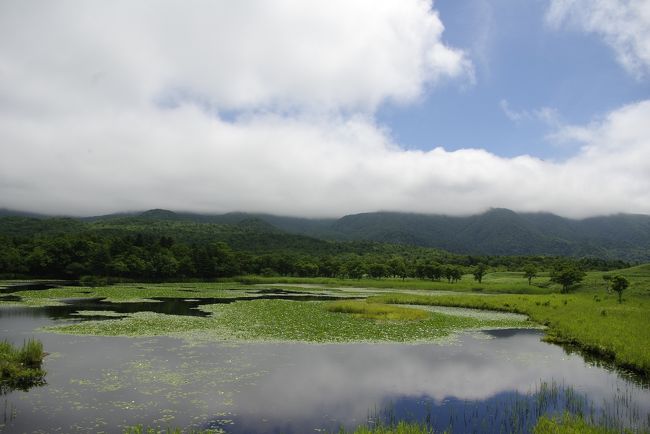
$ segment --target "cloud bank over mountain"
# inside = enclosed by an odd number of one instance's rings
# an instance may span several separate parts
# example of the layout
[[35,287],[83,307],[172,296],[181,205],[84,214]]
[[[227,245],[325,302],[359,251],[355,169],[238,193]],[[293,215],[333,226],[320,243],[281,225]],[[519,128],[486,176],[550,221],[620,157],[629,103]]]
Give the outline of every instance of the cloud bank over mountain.
[[[52,213],[91,214],[158,207],[202,212],[257,211],[306,216],[335,216],[362,211],[391,210],[468,215],[494,206],[524,211],[547,211],[573,217],[622,212],[650,213],[650,101],[640,101],[621,108],[588,125],[559,127],[554,140],[581,146],[574,156],[564,161],[545,161],[526,155],[505,159],[483,149],[415,150],[393,140],[390,130],[374,117],[381,104],[414,104],[433,86],[473,86],[473,63],[463,51],[444,43],[444,26],[430,2],[418,0],[304,2],[285,0],[272,3],[252,0],[244,2],[125,2],[2,2],[0,12],[0,207]],[[459,118],[457,128],[473,128]]]

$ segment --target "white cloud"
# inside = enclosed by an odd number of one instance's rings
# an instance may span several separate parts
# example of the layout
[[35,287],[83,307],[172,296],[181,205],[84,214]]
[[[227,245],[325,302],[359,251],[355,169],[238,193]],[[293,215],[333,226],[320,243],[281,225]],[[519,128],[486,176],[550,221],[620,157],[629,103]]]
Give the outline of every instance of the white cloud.
[[42,2],[4,1],[0,7],[0,207],[55,213],[93,214],[160,207],[181,210],[220,212],[238,210],[312,216],[332,216],[379,209],[435,213],[468,214],[496,206],[528,211],[546,210],[573,217],[621,211],[650,213],[649,126],[650,102],[643,102],[621,109],[595,125],[562,129],[561,137],[583,141],[583,150],[574,158],[559,164],[530,157],[502,158],[483,150],[469,149],[449,152],[439,147],[428,152],[402,149],[374,119],[374,109],[383,102],[416,100],[424,87],[443,78],[471,75],[471,65],[462,53],[441,43],[442,23],[426,1],[406,0],[308,2],[285,0],[271,3],[250,0],[238,2],[196,2],[197,9],[183,9],[187,3],[137,2]]
[[558,127],[561,125],[560,116],[557,109],[545,106],[531,111],[527,110],[522,110],[518,111],[511,108],[509,102],[505,99],[500,99],[499,106],[507,118],[516,123],[533,120],[538,121],[553,127]]
[[650,72],[650,0],[551,0],[550,6],[547,13],[547,21],[552,25],[557,27],[565,23],[588,32],[599,34],[616,51],[619,62],[629,71],[638,77],[646,75]]
[[215,212],[238,210],[314,216],[338,216],[342,214],[383,209],[433,213],[467,214],[495,206],[525,211],[543,210],[576,217],[620,211],[650,213],[650,100],[617,110],[600,123],[583,127],[565,127],[560,136],[584,143],[578,156],[559,164],[531,157],[501,158],[483,150],[471,149],[449,152],[439,148],[427,152],[403,150],[393,143],[387,133],[366,117],[311,117],[289,118],[273,115],[259,115],[232,122],[220,121],[191,105],[163,111],[153,108],[147,111],[127,112],[97,118],[95,113],[40,121],[3,117],[0,122],[3,143],[12,143],[12,149],[0,162],[0,195],[5,205],[23,209],[87,214],[154,207]]
[[461,51],[450,48],[440,41],[444,26],[427,0],[395,0],[325,1],[281,0],[270,2],[261,0],[229,1],[196,0],[191,3],[167,0],[129,1],[32,1],[8,0],[0,4],[0,94],[5,96],[3,106],[54,112],[84,110],[88,105],[108,107],[147,105],[153,101],[177,103],[181,100],[200,100],[219,110],[318,109],[372,110],[385,100],[403,102],[417,98],[425,84],[471,73],[471,64]]
[[525,111],[517,111],[512,109],[508,101],[504,99],[499,101],[499,106],[508,119],[514,122],[518,122],[522,120],[522,119],[526,119],[530,117],[529,113]]

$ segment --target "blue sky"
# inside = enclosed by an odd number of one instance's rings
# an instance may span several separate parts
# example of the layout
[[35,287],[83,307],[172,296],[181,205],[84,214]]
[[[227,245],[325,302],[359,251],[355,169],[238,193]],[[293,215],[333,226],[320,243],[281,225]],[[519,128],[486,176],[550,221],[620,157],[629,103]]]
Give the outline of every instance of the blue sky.
[[[549,136],[560,126],[535,117],[532,113],[545,107],[555,110],[561,125],[586,124],[603,116],[615,108],[650,97],[650,82],[646,79],[638,79],[626,71],[616,60],[611,48],[596,34],[588,34],[572,29],[554,29],[546,23],[545,16],[548,5],[547,1],[487,0],[466,1],[436,0],[435,5],[445,26],[443,40],[450,45],[465,50],[474,64],[476,80],[474,85],[453,82],[427,90],[421,100],[409,106],[386,105],[379,111],[378,118],[389,127],[397,141],[410,148],[429,149],[438,146],[453,150],[470,147],[484,148],[498,155],[508,157],[527,154],[546,159],[564,159],[577,153],[576,146],[555,143]],[[530,113],[517,121],[508,118],[499,105],[504,99],[512,111]],[[458,119],[464,123],[459,129]]]
[[91,215],[156,208],[211,213],[238,211],[314,217],[332,217],[379,210],[454,215],[476,214],[497,206],[525,212],[550,212],[574,218],[620,213],[650,213],[650,0],[263,0],[223,1],[127,0],[70,2],[3,0],[0,9],[0,208],[56,214]]

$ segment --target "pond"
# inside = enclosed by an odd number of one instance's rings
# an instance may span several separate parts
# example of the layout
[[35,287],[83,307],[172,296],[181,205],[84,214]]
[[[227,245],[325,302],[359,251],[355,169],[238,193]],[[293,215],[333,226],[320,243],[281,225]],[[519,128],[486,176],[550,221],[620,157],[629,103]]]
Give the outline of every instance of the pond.
[[[3,413],[0,423],[0,432],[121,432],[124,426],[141,424],[164,427],[218,428],[231,433],[298,433],[318,431],[335,432],[342,426],[349,429],[369,421],[405,419],[423,421],[440,431],[451,427],[456,432],[501,432],[529,430],[540,413],[570,409],[613,427],[647,428],[650,424],[650,392],[647,386],[612,371],[586,363],[582,357],[541,341],[541,330],[496,330],[461,334],[453,342],[426,344],[197,343],[168,337],[130,338],[63,335],[38,331],[41,327],[83,320],[74,312],[106,310],[129,313],[143,308],[176,315],[203,315],[196,307],[201,304],[231,301],[222,299],[194,300],[190,298],[144,303],[109,303],[96,299],[69,299],[64,306],[40,307],[0,307],[0,338],[19,343],[32,336],[42,340],[50,355],[46,358],[47,384],[27,391],[14,391],[0,397]],[[296,294],[257,293],[261,297],[283,297],[298,300],[309,296]]]

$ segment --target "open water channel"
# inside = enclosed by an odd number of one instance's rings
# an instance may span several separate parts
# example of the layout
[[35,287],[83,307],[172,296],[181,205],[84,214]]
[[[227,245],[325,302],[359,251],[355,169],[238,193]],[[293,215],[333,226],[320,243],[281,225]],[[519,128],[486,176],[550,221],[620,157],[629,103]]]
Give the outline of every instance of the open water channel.
[[[48,354],[45,363],[47,384],[27,391],[12,391],[0,397],[0,432],[94,432],[121,433],[124,426],[143,424],[148,426],[218,429],[231,433],[287,433],[336,432],[341,426],[349,430],[361,424],[405,419],[423,422],[440,431],[451,428],[455,432],[528,432],[540,414],[568,410],[612,427],[646,431],[650,425],[650,392],[648,385],[630,376],[588,363],[582,357],[541,341],[541,330],[501,330],[462,334],[449,344],[344,344],[322,345],[294,343],[237,344],[229,343],[199,343],[165,337],[143,338],[76,336],[42,332],[42,327],[95,318],[74,316],[78,310],[129,312],[146,309],[177,315],[205,315],[195,307],[217,300],[169,300],[159,303],[107,303],[97,299],[68,300],[66,306],[37,308],[0,306],[0,338],[19,344],[31,337],[41,339]],[[268,297],[296,297],[292,294],[268,294]]]

